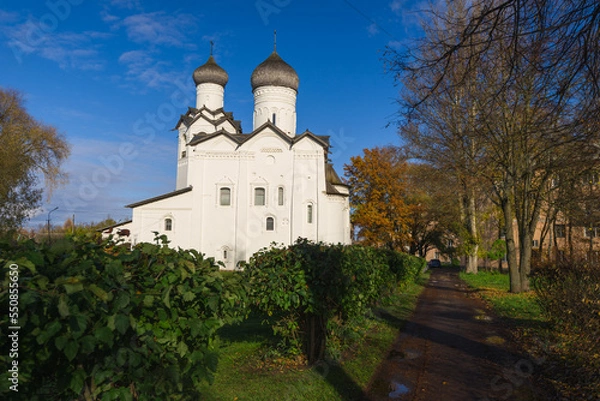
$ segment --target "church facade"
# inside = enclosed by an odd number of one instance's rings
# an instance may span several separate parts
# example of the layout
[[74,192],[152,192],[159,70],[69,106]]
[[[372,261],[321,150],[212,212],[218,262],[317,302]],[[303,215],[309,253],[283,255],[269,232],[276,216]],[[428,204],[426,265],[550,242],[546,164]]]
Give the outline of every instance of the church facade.
[[274,243],[289,245],[300,237],[319,242],[348,244],[351,240],[348,193],[349,189],[341,180],[328,159],[330,137],[317,135],[309,131],[296,133],[296,100],[299,83],[298,74],[275,51],[253,71],[251,82],[254,99],[253,130],[243,134],[240,122],[224,109],[224,97],[228,76],[211,55],[206,63],[195,70],[193,76],[196,87],[196,106],[188,108],[174,127],[178,133],[178,157],[176,186],[175,191],[127,205],[132,211],[132,221],[120,227],[120,232],[126,232],[132,244],[154,241],[154,232],[167,235],[171,246],[196,250],[223,263],[226,269],[235,269],[239,261],[248,260],[253,253]]

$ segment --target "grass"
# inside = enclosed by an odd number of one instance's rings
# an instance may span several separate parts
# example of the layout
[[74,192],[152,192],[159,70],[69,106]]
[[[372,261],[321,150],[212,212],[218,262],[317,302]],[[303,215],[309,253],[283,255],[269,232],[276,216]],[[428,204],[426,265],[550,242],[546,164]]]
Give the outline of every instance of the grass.
[[429,277],[425,275],[417,281],[400,288],[385,303],[368,322],[370,328],[364,340],[357,346],[347,352],[341,362],[324,362],[308,369],[301,359],[293,360],[275,357],[272,353],[267,359],[269,345],[273,339],[269,328],[260,324],[260,317],[252,317],[240,325],[224,327],[220,332],[219,355],[219,364],[214,383],[201,385],[202,400],[215,401],[220,400],[241,401],[246,400],[259,401],[284,400],[339,401],[359,400],[364,390],[398,334],[399,329],[415,308],[417,299]]
[[460,278],[466,282],[469,286],[477,290],[483,298],[490,303],[496,314],[502,317],[515,320],[523,324],[529,324],[537,326],[546,321],[541,309],[536,301],[534,292],[527,292],[516,294],[509,293],[510,284],[508,274],[502,274],[495,272],[480,271],[478,274],[468,274],[461,271]]

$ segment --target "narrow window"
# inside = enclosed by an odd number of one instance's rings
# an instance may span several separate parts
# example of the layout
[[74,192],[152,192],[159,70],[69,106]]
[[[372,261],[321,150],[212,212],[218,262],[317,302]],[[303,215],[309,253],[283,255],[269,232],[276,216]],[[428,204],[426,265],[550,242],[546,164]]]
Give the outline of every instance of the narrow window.
[[223,206],[227,206],[231,205],[231,189],[227,187],[224,187],[220,189],[220,205]]
[[168,218],[166,219],[165,220],[165,231],[171,231],[172,229],[172,219]]
[[279,206],[283,206],[284,204],[284,189],[283,187],[279,187],[278,190],[278,204]]
[[314,223],[313,222],[313,205],[311,204],[310,203],[307,207],[307,222],[310,224]]
[[276,113],[273,113],[272,115],[272,119],[273,125],[276,125]]
[[186,156],[186,151],[184,151],[186,150],[182,151],[181,156],[181,158],[185,158]]
[[254,204],[257,206],[264,206],[265,204],[265,188],[255,188],[254,193]]
[[270,217],[267,217],[266,222],[266,230],[269,231],[273,231],[274,229],[274,218]]
[[228,256],[227,250],[225,250],[227,249],[223,250],[223,259],[226,260]]

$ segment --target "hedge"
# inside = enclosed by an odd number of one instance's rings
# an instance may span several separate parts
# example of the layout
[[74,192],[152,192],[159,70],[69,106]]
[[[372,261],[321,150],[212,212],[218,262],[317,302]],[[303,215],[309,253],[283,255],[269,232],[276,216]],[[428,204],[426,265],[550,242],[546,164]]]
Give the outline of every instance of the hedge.
[[[0,303],[4,309],[18,292],[18,319],[12,322],[7,321],[7,314],[3,314],[0,337],[0,349],[7,350],[14,345],[7,327],[19,324],[17,354],[4,352],[0,356],[0,365],[7,366],[18,361],[18,387],[1,386],[0,397],[25,400],[70,399],[95,400],[169,400],[199,399],[196,387],[201,380],[211,381],[217,366],[217,356],[212,346],[218,328],[228,323],[240,320],[244,315],[246,289],[235,277],[227,281],[219,273],[217,264],[195,251],[174,250],[167,247],[164,236],[161,244],[140,244],[131,251],[113,246],[107,242],[99,244],[84,238],[67,238],[51,245],[37,244],[31,241],[16,243],[8,241],[0,242]],[[0,380],[13,386],[15,373],[2,369]],[[10,281],[17,275],[19,281]]]
[[399,284],[412,281],[418,276],[425,266],[424,260],[396,252],[355,245],[327,245],[300,239],[290,247],[273,247],[257,252],[244,267],[244,279],[249,285],[249,302],[255,310],[266,315],[268,323],[281,340],[281,347],[291,353],[304,353],[311,364],[325,357],[327,339],[331,334],[332,320],[343,326],[353,324],[365,316],[374,305]]

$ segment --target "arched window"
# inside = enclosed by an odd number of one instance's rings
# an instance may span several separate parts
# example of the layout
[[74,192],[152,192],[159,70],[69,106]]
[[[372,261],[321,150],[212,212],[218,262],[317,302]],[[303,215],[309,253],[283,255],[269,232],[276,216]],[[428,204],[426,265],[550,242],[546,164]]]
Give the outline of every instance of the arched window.
[[276,113],[273,113],[272,116],[272,121],[273,125],[276,125],[277,124],[276,119]]
[[266,230],[269,231],[274,231],[274,218],[272,217],[267,217],[266,220]]
[[307,205],[307,221],[310,225],[311,224],[313,223],[313,206],[314,205],[311,204]]
[[231,189],[227,187],[224,187],[220,188],[220,205],[223,206],[227,206],[231,205]]
[[282,187],[278,187],[278,204],[279,206],[283,206],[284,204],[284,188]]
[[254,193],[254,204],[257,206],[264,206],[265,204],[265,192],[266,194],[265,188],[259,187],[260,188],[255,188]]
[[165,231],[172,231],[172,219],[170,218],[166,218],[164,221],[164,227]]

